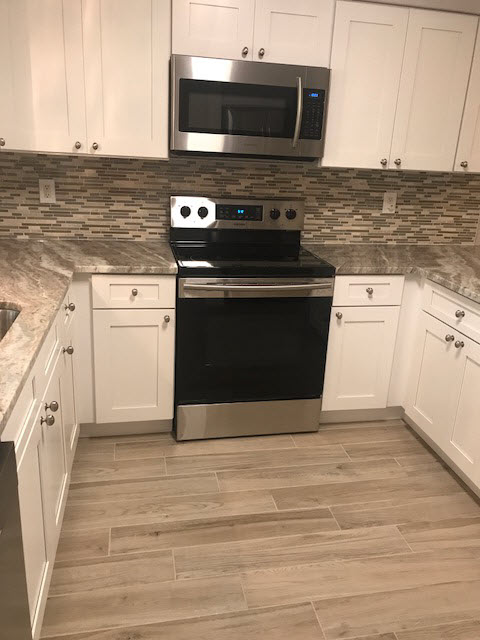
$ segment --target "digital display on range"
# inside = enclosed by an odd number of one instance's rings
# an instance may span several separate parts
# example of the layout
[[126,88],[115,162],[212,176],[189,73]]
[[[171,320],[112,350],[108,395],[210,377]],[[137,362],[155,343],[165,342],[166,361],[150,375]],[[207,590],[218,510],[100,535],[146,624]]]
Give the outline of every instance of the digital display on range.
[[239,220],[262,221],[263,217],[263,207],[259,205],[216,204],[216,220]]

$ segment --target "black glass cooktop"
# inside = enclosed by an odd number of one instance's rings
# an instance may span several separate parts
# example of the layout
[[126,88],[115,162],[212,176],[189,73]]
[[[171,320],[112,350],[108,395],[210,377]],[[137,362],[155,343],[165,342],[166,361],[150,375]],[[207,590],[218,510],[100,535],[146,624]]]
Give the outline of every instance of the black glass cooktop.
[[172,249],[179,267],[179,275],[184,277],[227,276],[249,276],[266,277],[270,276],[289,277],[303,276],[320,277],[330,277],[334,275],[336,268],[301,247],[279,247],[268,245],[231,245],[213,244],[209,245],[193,244],[185,245],[172,243]]

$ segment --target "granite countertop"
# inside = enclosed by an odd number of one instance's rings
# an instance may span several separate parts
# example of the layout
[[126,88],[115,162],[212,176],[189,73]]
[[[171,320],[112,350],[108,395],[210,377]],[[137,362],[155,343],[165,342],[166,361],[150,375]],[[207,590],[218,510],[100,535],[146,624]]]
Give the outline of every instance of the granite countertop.
[[3,430],[17,398],[68,289],[74,273],[101,273],[176,274],[177,266],[168,242],[144,242],[112,240],[49,240],[45,242],[30,240],[0,239],[0,304],[20,310],[20,314],[0,344],[0,435]]
[[[0,239],[0,303],[20,310],[19,316],[0,344],[0,435],[4,428],[24,383],[67,291],[74,273],[97,273],[176,274],[177,267],[168,243],[163,241],[149,242],[114,240],[49,240],[45,241]],[[338,245],[319,245],[306,243],[305,248],[334,265],[338,274],[418,274],[480,303],[480,246]]]

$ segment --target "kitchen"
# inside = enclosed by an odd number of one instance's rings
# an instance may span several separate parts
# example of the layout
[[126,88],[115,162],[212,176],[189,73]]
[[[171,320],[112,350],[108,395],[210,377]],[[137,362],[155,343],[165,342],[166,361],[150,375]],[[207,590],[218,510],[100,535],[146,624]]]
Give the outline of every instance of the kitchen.
[[480,129],[480,50],[477,3],[472,0],[351,1],[313,0],[141,0],[0,0],[0,21],[6,27],[0,42],[0,359],[0,637],[111,640],[130,638],[269,638],[415,640],[479,637],[480,441],[478,437],[480,341]]

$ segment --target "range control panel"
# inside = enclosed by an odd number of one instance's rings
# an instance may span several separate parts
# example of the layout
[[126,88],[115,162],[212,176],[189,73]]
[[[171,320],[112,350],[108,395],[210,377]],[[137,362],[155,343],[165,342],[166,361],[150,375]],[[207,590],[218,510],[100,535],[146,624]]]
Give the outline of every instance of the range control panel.
[[186,196],[171,196],[171,226],[183,228],[234,228],[290,230],[294,231],[303,230],[304,224],[304,205],[302,201],[296,200],[246,200],[242,198],[222,199]]

